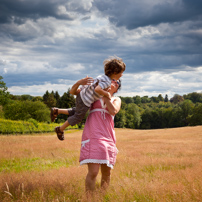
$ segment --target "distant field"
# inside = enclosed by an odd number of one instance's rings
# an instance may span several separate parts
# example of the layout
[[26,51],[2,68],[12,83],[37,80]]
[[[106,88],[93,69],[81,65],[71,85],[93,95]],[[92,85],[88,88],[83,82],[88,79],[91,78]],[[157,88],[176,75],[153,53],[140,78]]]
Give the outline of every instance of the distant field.
[[[103,194],[99,187],[99,178],[94,197],[91,201],[104,201],[119,202],[128,201],[135,202],[166,201],[181,202],[202,201],[202,126],[170,129],[148,130],[116,129],[117,145],[119,152],[117,157],[117,161],[112,173],[111,183],[107,192]],[[71,133],[67,132],[65,136],[66,140],[62,142],[57,139],[55,134],[51,133],[45,134],[10,136],[0,136],[0,201],[44,201],[48,202],[53,201],[88,201],[85,197],[85,190],[84,183],[87,170],[87,166],[79,166],[79,161],[80,143],[82,131],[75,131]]]

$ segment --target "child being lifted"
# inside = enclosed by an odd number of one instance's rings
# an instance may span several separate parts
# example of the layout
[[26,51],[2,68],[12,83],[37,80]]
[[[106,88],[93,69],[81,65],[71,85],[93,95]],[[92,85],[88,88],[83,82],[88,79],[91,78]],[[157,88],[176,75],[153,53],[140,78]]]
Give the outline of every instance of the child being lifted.
[[[107,90],[111,85],[111,81],[114,80],[119,80],[125,70],[126,66],[122,59],[117,57],[107,59],[103,62],[104,66],[104,70],[105,74],[97,77],[93,80],[93,78],[89,77],[87,77],[76,82],[72,87],[70,91],[71,94],[77,95],[76,98],[76,107],[71,108],[67,109],[66,110],[65,114],[69,115],[69,116],[66,122],[61,126],[55,127],[55,131],[59,140],[64,140],[64,131],[66,127],[75,125],[82,121],[82,120],[89,109],[92,103],[104,96],[110,99],[111,99],[111,95],[110,94]],[[64,109],[52,108],[51,111],[51,121],[53,122],[59,113],[60,114],[64,114]],[[78,88],[81,84],[82,88]]]

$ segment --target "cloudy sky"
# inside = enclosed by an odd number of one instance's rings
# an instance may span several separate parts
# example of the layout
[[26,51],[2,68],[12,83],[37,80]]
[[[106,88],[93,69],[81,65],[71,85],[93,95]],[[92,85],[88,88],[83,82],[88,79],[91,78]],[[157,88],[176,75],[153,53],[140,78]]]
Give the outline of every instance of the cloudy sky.
[[103,60],[114,55],[122,58],[126,65],[126,70],[122,79],[122,89],[118,95],[125,96],[155,96],[168,94],[170,99],[175,93],[181,95],[193,92],[202,92],[202,0],[103,0],[0,0],[0,74],[7,86],[10,93],[16,95],[29,94],[35,96],[42,96],[46,90],[58,91],[61,96],[75,81],[88,75],[94,77],[103,74]]

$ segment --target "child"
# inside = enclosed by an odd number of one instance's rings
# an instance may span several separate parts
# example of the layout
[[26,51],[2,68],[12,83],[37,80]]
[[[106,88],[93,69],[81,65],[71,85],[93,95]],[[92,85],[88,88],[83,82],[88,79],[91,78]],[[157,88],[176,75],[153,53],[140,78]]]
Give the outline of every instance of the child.
[[[58,127],[55,128],[55,131],[59,140],[64,140],[64,129],[70,125],[72,126],[78,124],[82,120],[89,109],[92,103],[104,96],[110,99],[111,99],[111,94],[105,90],[111,86],[111,81],[114,80],[119,80],[125,70],[126,66],[124,62],[123,62],[121,58],[109,58],[104,61],[104,67],[105,75],[98,76],[98,77],[93,80],[91,77],[87,77],[79,81],[73,85],[71,91],[70,89],[70,93],[75,91],[73,89],[77,89],[79,85],[86,85],[82,88],[78,89],[76,95],[77,93],[76,102],[76,107],[68,109],[68,114],[69,116],[67,120],[62,126]],[[54,121],[58,114],[58,109],[56,108],[52,108],[51,111],[51,121]]]

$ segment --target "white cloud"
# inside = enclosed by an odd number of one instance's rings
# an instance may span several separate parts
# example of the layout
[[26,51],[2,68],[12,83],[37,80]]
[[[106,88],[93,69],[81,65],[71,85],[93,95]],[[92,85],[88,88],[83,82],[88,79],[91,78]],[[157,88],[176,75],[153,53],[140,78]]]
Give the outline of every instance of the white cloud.
[[68,8],[68,10],[78,11],[79,10],[90,11],[90,8],[91,10],[93,0],[71,0],[69,1],[65,4]]
[[78,74],[83,70],[85,70],[85,68],[82,64],[76,63],[72,63],[59,69],[51,65],[47,62],[35,61],[34,62],[28,61],[16,61],[14,62],[7,62],[9,63],[5,66],[7,67],[2,68],[2,72],[1,70],[0,73],[5,74],[17,74],[15,75],[22,74],[26,75],[35,74],[45,74],[49,75],[51,73],[52,75],[57,74],[61,74],[61,75],[70,73],[73,74]]
[[[128,96],[130,97],[138,95],[142,97],[143,96],[157,96],[161,93],[164,98],[166,94],[171,98],[174,94],[178,94],[182,95],[187,94],[193,92],[202,92],[201,88],[202,84],[202,80],[199,78],[202,78],[202,67],[198,67],[195,71],[181,71],[172,73],[172,72],[168,73],[160,72],[147,72],[135,74],[125,74],[122,78],[122,87],[120,91],[115,96]],[[50,82],[46,82],[40,85],[20,86],[13,86],[7,89],[10,93],[16,95],[29,94],[35,96],[41,96],[48,90],[49,92],[54,91],[58,91],[60,95],[67,91],[77,81],[73,79],[61,79],[57,80],[58,84],[51,84]]]
[[169,73],[162,72],[156,71],[158,72],[148,72],[132,74],[124,74],[123,78],[121,91],[117,95],[124,96],[135,96],[137,95],[142,96],[157,96],[161,94],[165,96],[167,93],[170,98],[175,94],[179,94],[182,95],[187,94],[193,92],[202,92],[202,87],[201,89],[202,83],[202,67],[199,67],[196,69],[188,71],[168,72]]
[[72,85],[60,84],[56,84],[46,83],[42,85],[23,86],[13,86],[9,88],[8,89],[9,92],[14,95],[19,95],[28,94],[34,96],[43,96],[47,90],[50,92],[53,90],[54,92],[57,91],[61,95],[63,95],[64,92],[67,92],[68,89],[71,88]]

